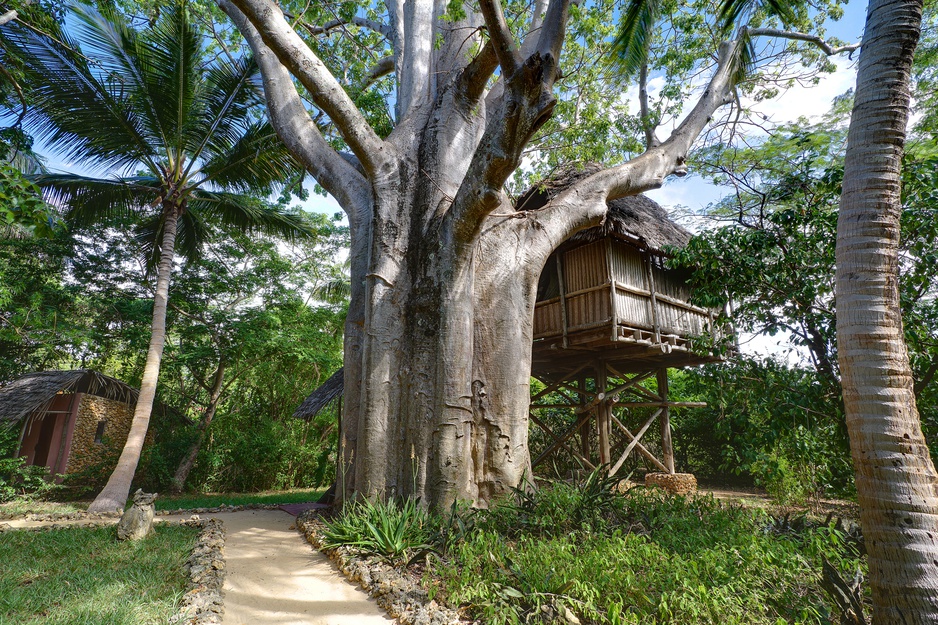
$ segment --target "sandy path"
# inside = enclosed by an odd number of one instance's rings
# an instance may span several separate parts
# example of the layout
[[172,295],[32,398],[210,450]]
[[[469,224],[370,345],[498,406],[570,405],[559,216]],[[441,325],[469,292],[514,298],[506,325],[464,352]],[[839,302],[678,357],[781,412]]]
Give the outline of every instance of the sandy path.
[[224,520],[227,531],[225,550],[227,563],[223,625],[379,625],[393,622],[365,593],[345,580],[325,556],[312,548],[297,531],[289,529],[295,518],[287,513],[277,510],[248,510],[239,512],[212,515]]
[[[227,528],[225,549],[227,573],[225,584],[223,625],[384,625],[394,622],[366,593],[346,580],[325,555],[313,549],[296,529],[290,529],[296,518],[282,510],[244,510],[236,512],[203,514],[199,516],[220,518]],[[0,521],[16,528],[26,528],[51,524],[47,521],[17,520]],[[156,522],[187,519],[189,515],[156,516]],[[59,525],[86,524],[86,520],[62,520]],[[117,519],[109,519],[102,522],[116,523]]]

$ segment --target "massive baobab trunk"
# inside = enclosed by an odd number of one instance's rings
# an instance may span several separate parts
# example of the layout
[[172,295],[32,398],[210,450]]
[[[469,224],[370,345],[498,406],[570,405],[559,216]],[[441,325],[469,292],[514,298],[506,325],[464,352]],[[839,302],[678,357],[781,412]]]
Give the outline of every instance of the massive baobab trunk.
[[[687,151],[718,108],[731,101],[736,41],[722,43],[708,86],[668,140],[652,140],[643,156],[580,180],[539,210],[516,212],[503,188],[535,133],[552,114],[556,101],[553,93],[570,0],[536,1],[520,42],[509,30],[498,0],[480,0],[481,15],[465,4],[459,16],[443,16],[451,2],[422,0],[387,2],[387,26],[357,16],[346,23],[373,30],[389,40],[397,83],[395,127],[386,138],[379,137],[338,81],[291,27],[272,0],[221,0],[220,5],[232,18],[258,57],[271,117],[285,143],[347,211],[352,235],[352,295],[345,344],[345,408],[342,438],[346,466],[340,481],[346,491],[374,497],[413,493],[433,506],[466,499],[479,505],[519,484],[530,465],[527,448],[527,409],[535,285],[546,258],[569,235],[604,219],[607,201],[658,187],[669,174],[683,174]],[[327,142],[305,109],[291,78],[303,84],[315,107],[336,129],[351,153],[339,153]],[[342,25],[338,21],[306,30],[320,33]]]
[[872,0],[869,7],[864,43],[860,57],[855,102],[849,131],[837,239],[837,340],[847,422],[855,468],[862,527],[869,556],[875,623],[938,623],[938,479],[922,431],[916,405],[911,368],[904,340],[898,286],[901,157],[910,105],[910,70],[921,24],[922,6],[921,0]]

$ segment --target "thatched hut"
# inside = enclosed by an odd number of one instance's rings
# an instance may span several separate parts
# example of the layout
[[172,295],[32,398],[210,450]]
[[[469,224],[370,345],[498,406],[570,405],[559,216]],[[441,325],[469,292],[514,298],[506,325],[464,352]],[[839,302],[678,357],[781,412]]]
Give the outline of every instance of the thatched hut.
[[344,387],[344,368],[339,368],[336,372],[331,375],[327,380],[310,394],[295,411],[293,415],[296,418],[301,418],[308,421],[313,418],[330,403],[338,398],[341,399],[341,395]]
[[27,374],[0,386],[0,426],[19,428],[19,444],[15,455],[25,457],[29,465],[47,466],[53,474],[75,473],[96,465],[107,459],[116,458],[126,441],[139,391],[116,379],[90,370],[46,371]]
[[[541,442],[533,461],[534,467],[564,448],[584,469],[606,464],[609,474],[615,474],[635,451],[652,471],[675,473],[669,414],[671,407],[699,404],[669,401],[667,368],[697,365],[718,359],[702,336],[723,339],[724,329],[714,322],[719,311],[692,305],[686,273],[666,267],[666,259],[690,240],[690,233],[670,219],[665,209],[649,198],[640,195],[611,201],[604,223],[571,236],[549,258],[541,274],[535,307],[531,373],[545,385],[532,399],[531,420],[542,432],[531,440]],[[601,169],[598,164],[567,168],[523,194],[518,203],[519,210],[537,210],[574,182]],[[660,429],[653,444],[644,436],[656,419]],[[644,386],[644,380],[656,380],[653,386]]]
[[[670,219],[666,211],[649,197],[637,195],[610,202],[606,218],[601,225],[577,233],[562,244],[547,261],[540,278],[534,322],[533,370],[548,375],[562,371],[573,362],[597,357],[597,350],[602,350],[604,359],[617,361],[621,371],[638,371],[650,367],[678,367],[698,364],[713,358],[705,351],[702,355],[693,349],[693,338],[718,330],[713,323],[716,311],[691,304],[686,273],[666,268],[665,262],[674,250],[684,247],[690,239],[690,233]],[[573,182],[598,170],[599,165],[587,165],[579,169],[568,167],[526,192],[517,203],[522,210],[536,210]]]

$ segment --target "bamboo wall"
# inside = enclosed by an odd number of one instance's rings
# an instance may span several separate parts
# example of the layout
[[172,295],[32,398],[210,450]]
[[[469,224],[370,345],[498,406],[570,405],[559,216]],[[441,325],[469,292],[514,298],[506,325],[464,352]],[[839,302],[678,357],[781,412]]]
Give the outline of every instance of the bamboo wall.
[[657,343],[665,336],[688,338],[701,335],[710,327],[713,312],[689,304],[690,289],[676,272],[663,269],[657,259],[624,242],[611,238],[605,238],[552,256],[544,270],[555,274],[542,277],[542,284],[560,285],[558,294],[553,287],[535,307],[534,339],[565,336],[606,326],[610,328],[610,342],[613,335],[612,327],[617,326],[616,336],[630,337],[634,330],[649,332]]

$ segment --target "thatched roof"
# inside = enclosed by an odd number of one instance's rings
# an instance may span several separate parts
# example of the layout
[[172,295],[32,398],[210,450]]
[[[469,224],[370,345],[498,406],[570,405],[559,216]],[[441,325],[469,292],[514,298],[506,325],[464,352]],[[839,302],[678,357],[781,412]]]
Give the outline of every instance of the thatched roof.
[[[579,244],[595,241],[611,235],[624,239],[636,246],[660,254],[666,253],[665,247],[683,248],[691,237],[691,233],[671,220],[664,208],[643,194],[617,199],[610,203],[606,218],[601,225],[578,232],[569,239],[567,244]],[[550,177],[533,186],[520,197],[517,204],[517,210],[536,210],[546,205],[549,200],[575,182],[602,169],[601,165],[594,163],[582,165],[573,165],[560,168]]]
[[27,374],[0,386],[0,423],[9,422],[17,422],[48,405],[59,392],[71,393],[82,392],[130,404],[136,403],[139,391],[116,379],[90,370],[78,370],[66,371],[46,371]]
[[342,393],[344,385],[344,369],[340,368],[306,398],[300,406],[295,411],[293,417],[309,420],[314,417],[334,399]]

